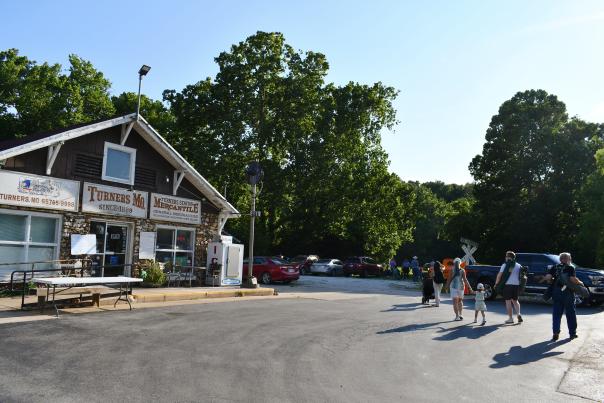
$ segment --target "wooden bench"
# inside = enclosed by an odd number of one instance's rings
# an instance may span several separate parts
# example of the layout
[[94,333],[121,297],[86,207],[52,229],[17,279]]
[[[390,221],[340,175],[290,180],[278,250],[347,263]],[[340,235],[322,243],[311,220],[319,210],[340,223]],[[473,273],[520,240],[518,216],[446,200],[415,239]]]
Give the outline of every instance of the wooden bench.
[[[100,305],[100,298],[102,291],[107,290],[109,287],[101,286],[88,286],[86,287],[73,287],[57,288],[54,290],[55,294],[62,295],[80,295],[80,299],[83,294],[88,294],[92,295],[92,303],[99,307]],[[47,301],[46,301],[49,295],[49,289],[45,287],[40,287],[36,289],[36,293],[38,301],[38,306],[41,312],[42,312]]]

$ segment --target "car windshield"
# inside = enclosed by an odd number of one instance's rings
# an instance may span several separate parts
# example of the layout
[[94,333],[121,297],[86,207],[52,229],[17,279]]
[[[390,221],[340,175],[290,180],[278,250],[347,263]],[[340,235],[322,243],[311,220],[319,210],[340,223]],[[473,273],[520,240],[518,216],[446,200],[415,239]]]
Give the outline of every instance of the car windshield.
[[315,263],[330,263],[332,259],[320,259]]
[[288,262],[283,259],[275,257],[271,257],[271,261],[276,264],[281,265],[289,264],[289,262]]
[[548,258],[552,260],[555,264],[559,264],[560,262],[559,256],[557,255],[553,255],[549,254],[551,255],[546,255]]

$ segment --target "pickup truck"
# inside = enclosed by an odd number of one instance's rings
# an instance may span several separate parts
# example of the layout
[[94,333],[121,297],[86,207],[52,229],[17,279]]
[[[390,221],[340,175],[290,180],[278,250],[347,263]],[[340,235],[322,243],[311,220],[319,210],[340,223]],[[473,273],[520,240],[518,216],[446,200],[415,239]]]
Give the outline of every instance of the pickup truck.
[[[539,282],[547,273],[550,267],[559,263],[559,259],[558,255],[542,253],[516,253],[516,262],[528,269],[528,276],[527,283],[524,294],[543,294],[549,285]],[[590,292],[590,297],[584,298],[576,295],[576,304],[584,306],[589,305],[598,305],[604,303],[604,270],[598,270],[580,267],[575,265],[577,278],[583,282]],[[478,283],[483,283],[485,287],[485,294],[488,299],[493,299],[497,296],[494,287],[496,278],[501,266],[477,265],[468,265],[466,269],[467,278],[474,289]]]

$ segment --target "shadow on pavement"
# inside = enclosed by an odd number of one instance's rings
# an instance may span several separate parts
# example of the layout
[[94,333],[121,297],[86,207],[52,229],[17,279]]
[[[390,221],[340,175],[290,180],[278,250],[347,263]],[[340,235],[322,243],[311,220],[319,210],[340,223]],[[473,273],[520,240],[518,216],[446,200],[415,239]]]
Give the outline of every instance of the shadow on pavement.
[[417,324],[412,324],[403,326],[396,328],[376,332],[376,334],[404,333],[411,332],[419,330],[423,330],[431,328],[438,328],[442,329],[442,327],[437,327],[437,325],[444,323],[448,323],[450,321],[440,321],[442,322],[437,322]]
[[464,324],[459,326],[451,328],[445,329],[443,328],[438,332],[443,334],[434,338],[434,340],[444,341],[448,341],[455,340],[460,338],[475,339],[485,336],[493,332],[498,329],[501,325],[487,325],[483,326],[471,324]]
[[418,309],[429,308],[434,307],[431,305],[423,305],[419,302],[417,303],[399,304],[393,305],[390,309],[379,311],[382,312],[405,311],[409,311]]
[[509,366],[522,365],[538,361],[542,359],[563,354],[563,352],[557,352],[549,351],[562,344],[550,341],[544,341],[527,347],[515,346],[510,347],[509,351],[504,353],[499,353],[493,356],[494,363],[490,365],[490,368],[504,368]]

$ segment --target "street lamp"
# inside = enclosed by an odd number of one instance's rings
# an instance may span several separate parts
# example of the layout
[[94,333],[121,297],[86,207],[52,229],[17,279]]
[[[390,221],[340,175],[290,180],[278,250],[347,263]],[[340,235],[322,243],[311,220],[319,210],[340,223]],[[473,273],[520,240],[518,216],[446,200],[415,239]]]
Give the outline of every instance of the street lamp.
[[141,89],[142,77],[146,75],[150,71],[151,67],[147,65],[142,65],[142,66],[139,70],[138,74],[139,74],[138,98],[137,105],[137,110],[136,112],[137,116],[137,120],[139,119],[140,115],[140,109],[141,93]]
[[256,186],[259,181],[262,180],[264,173],[260,165],[256,160],[248,164],[245,170],[248,181],[252,188],[252,192],[250,220],[249,256],[248,261],[248,269],[247,278],[242,283],[242,287],[247,288],[257,288],[258,286],[257,279],[253,276],[254,244],[255,218],[258,214],[255,209],[256,199]]

